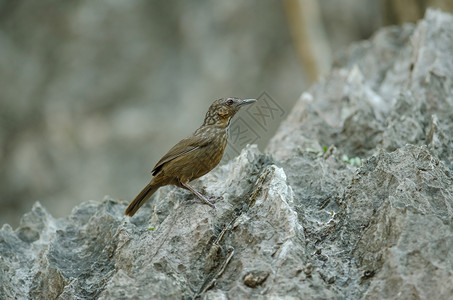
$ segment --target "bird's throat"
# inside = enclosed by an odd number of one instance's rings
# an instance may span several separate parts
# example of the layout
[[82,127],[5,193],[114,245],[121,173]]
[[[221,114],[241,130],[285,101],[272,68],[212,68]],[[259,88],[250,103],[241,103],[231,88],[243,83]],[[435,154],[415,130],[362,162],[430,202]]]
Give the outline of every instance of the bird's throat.
[[227,117],[223,118],[218,118],[215,122],[215,123],[210,126],[213,126],[227,130],[228,130],[229,127],[231,122],[232,117]]

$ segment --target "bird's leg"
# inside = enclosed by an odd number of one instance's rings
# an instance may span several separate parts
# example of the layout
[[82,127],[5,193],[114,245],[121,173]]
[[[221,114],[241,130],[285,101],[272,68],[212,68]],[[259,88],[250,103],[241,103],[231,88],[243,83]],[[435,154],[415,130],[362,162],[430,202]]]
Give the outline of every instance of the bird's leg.
[[205,203],[209,205],[210,206],[215,209],[215,205],[208,199],[203,195],[188,184],[189,183],[180,182],[183,187],[189,190],[193,193],[201,200]]

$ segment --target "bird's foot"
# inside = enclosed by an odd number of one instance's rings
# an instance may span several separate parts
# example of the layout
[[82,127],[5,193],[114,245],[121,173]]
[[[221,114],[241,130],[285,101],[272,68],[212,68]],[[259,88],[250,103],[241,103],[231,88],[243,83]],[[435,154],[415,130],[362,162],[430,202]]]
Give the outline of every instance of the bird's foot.
[[215,209],[216,208],[214,204],[218,201],[223,199],[223,197],[221,196],[214,198],[209,198],[209,199],[205,197],[194,200],[190,200],[186,202],[191,203],[200,203],[200,202],[208,205]]
[[214,198],[209,198],[208,200],[210,201],[208,202],[215,203],[218,201],[223,200],[223,196],[219,196]]
[[206,198],[201,200],[203,201],[203,202],[208,205],[215,209],[216,208],[214,204],[215,201],[212,201],[215,199],[209,199],[209,200]]

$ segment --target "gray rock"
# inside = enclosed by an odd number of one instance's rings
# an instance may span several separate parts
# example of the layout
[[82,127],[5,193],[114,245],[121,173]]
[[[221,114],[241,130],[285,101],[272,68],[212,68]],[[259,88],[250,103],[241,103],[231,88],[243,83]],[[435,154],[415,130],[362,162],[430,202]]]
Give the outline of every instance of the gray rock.
[[195,198],[188,191],[164,186],[132,219],[122,216],[127,203],[107,197],[101,202],[86,202],[76,207],[68,218],[55,219],[38,203],[22,219],[17,230],[5,224],[0,231],[0,299],[187,299],[199,297],[206,299],[279,299],[284,298],[335,299],[445,299],[453,297],[453,86],[453,62],[447,49],[453,49],[453,16],[431,9],[417,25],[381,29],[371,40],[355,45],[338,59],[334,70],[302,96],[267,148],[268,154],[261,154],[254,145],[248,146],[233,161],[221,166],[194,183],[198,189],[209,195],[223,197],[216,205],[216,210],[200,203],[189,203]]

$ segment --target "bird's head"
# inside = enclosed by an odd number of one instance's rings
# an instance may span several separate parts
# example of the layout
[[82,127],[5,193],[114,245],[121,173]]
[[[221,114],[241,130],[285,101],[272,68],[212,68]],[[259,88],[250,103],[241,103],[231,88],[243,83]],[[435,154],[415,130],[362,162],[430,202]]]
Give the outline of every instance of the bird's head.
[[256,99],[242,99],[231,97],[227,97],[216,100],[212,103],[206,115],[203,125],[219,125],[224,127],[228,127],[231,119],[239,110],[243,106],[256,102]]

